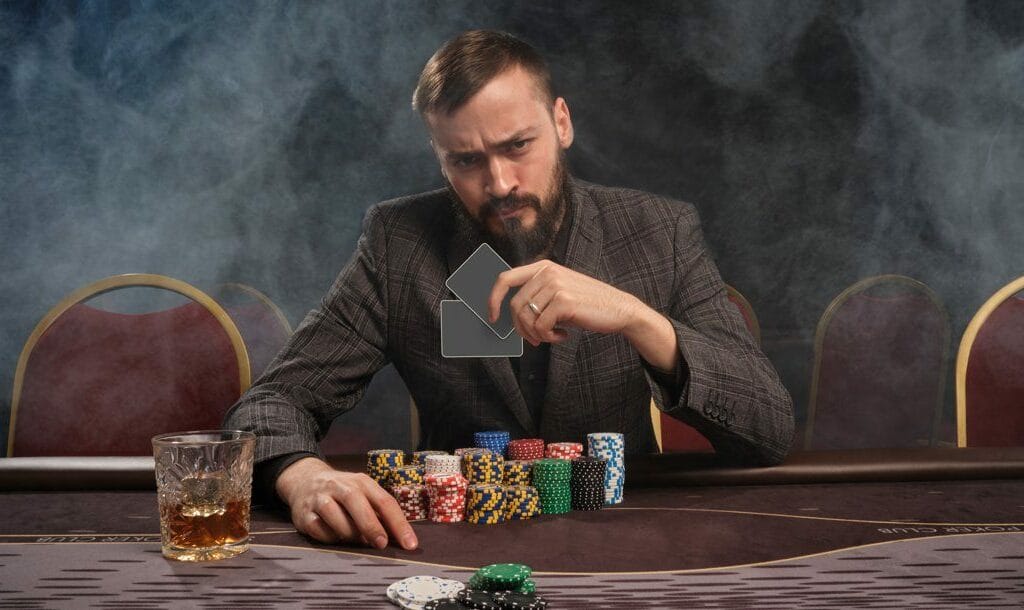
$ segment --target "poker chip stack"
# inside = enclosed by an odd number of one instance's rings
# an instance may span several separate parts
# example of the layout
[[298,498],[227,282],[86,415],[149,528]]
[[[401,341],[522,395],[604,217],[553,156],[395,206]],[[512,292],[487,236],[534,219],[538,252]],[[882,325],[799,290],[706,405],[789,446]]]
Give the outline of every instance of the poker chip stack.
[[545,610],[548,606],[547,600],[535,593],[534,581],[526,580],[523,585],[514,590],[498,590],[492,591],[480,589],[464,589],[460,591],[453,597],[438,599],[427,602],[421,606],[402,606],[411,610],[466,610],[470,609],[485,610]]
[[507,448],[508,460],[527,461],[541,459],[545,457],[545,444],[543,439],[532,438],[526,439],[518,439],[510,441]]
[[453,451],[454,455],[461,457],[463,457],[467,454],[474,454],[487,453],[491,450],[480,447],[465,447],[463,448],[458,448]]
[[546,458],[538,460],[533,464],[532,475],[533,483],[538,492],[542,514],[562,514],[571,511],[571,486],[572,466],[570,461],[565,459]]
[[413,459],[412,463],[416,465],[425,465],[425,458],[430,455],[448,455],[446,451],[430,450],[424,450],[422,451],[414,451],[412,455],[413,455]]
[[588,511],[599,510],[605,502],[605,490],[604,483],[605,479],[606,461],[600,458],[580,456],[571,460],[571,504],[573,510]]
[[607,461],[604,482],[605,504],[619,504],[623,500],[625,476],[625,442],[624,435],[617,433],[592,433],[587,435],[588,455]]
[[463,474],[470,484],[501,484],[503,480],[503,474],[504,460],[502,456],[488,451],[478,453],[468,452],[462,456],[462,470]]
[[517,592],[525,594],[532,594],[536,588],[535,582],[530,578],[532,570],[529,566],[522,564],[492,564],[480,568],[468,581],[469,588],[459,593],[461,598],[472,591],[495,592]]
[[396,468],[403,466],[404,458],[404,451],[395,449],[379,449],[368,451],[367,470],[367,474],[380,485],[385,486],[388,484],[391,471]]
[[430,520],[435,522],[450,523],[463,521],[465,517],[467,482],[461,474],[429,474],[424,477],[429,500],[428,515]]
[[394,604],[404,609],[423,609],[429,604],[451,599],[465,589],[465,585],[457,581],[426,575],[412,576],[393,583],[387,588],[386,597]]
[[425,475],[436,474],[461,474],[461,458],[455,455],[441,454],[433,454],[424,457],[424,467]]
[[583,446],[581,443],[567,442],[556,442],[547,444],[545,456],[546,458],[572,459],[583,455]]
[[536,488],[528,485],[511,485],[505,487],[505,520],[526,520],[541,514],[540,498]]
[[474,444],[478,447],[488,449],[496,454],[504,457],[510,441],[510,434],[506,431],[481,431],[474,433]]
[[396,467],[391,469],[388,479],[388,487],[393,488],[403,485],[423,484],[424,467],[416,465],[408,465]]
[[532,462],[523,460],[506,460],[504,463],[504,485],[529,485],[531,481]]
[[393,487],[392,492],[399,504],[407,520],[426,520],[429,516],[429,499],[426,486],[422,484],[405,484]]
[[473,524],[494,524],[503,523],[505,519],[505,508],[506,504],[504,487],[497,484],[470,484],[468,490],[466,512],[466,522]]

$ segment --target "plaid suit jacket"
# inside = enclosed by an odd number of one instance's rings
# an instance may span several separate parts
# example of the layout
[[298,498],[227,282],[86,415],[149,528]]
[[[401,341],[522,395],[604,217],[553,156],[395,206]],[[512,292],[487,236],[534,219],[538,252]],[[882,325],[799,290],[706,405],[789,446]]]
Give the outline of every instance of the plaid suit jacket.
[[786,456],[793,434],[792,402],[772,366],[754,342],[737,310],[728,300],[722,280],[705,247],[696,210],[692,205],[633,190],[610,188],[572,180],[571,223],[565,265],[635,295],[671,320],[676,333],[684,371],[677,386],[668,388],[622,336],[571,329],[568,340],[551,346],[547,389],[539,422],[531,417],[508,358],[442,358],[440,351],[440,301],[451,298],[444,281],[480,244],[460,242],[454,234],[448,195],[440,190],[377,204],[367,211],[356,250],[317,309],[309,313],[269,368],[229,411],[224,425],[257,433],[257,462],[299,451],[318,453],[318,444],[334,418],[355,406],[373,373],[393,361],[420,410],[422,447],[447,449],[471,445],[474,430],[506,429],[515,437],[538,436],[553,441],[582,441],[588,431],[624,432],[629,453],[656,449],[648,408],[652,393],[658,407],[699,429],[719,451],[753,463],[774,463]]

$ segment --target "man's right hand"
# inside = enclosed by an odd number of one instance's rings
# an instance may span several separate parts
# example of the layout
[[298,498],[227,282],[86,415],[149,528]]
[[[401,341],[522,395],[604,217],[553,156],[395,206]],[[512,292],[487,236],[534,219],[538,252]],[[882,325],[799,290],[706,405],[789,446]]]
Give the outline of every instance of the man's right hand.
[[290,506],[292,522],[299,531],[319,541],[327,543],[344,542],[358,542],[379,548],[387,547],[389,535],[407,550],[415,549],[418,544],[415,534],[396,500],[372,479],[365,474],[336,471],[323,461],[314,457],[307,457],[294,462],[282,471],[275,484],[276,493]]

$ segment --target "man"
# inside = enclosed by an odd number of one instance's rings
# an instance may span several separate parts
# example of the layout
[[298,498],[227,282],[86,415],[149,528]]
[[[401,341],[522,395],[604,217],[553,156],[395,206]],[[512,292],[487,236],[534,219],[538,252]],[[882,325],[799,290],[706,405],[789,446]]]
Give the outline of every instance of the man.
[[[641,192],[606,188],[571,179],[563,155],[573,142],[573,126],[565,100],[553,94],[548,68],[533,48],[506,33],[471,30],[446,43],[425,65],[412,101],[428,130],[448,188],[379,204],[368,210],[357,249],[318,309],[308,315],[282,353],[228,415],[225,426],[256,432],[258,474],[289,507],[298,530],[324,542],[355,541],[383,548],[391,537],[408,550],[418,543],[396,502],[365,474],[336,472],[318,457],[316,444],[335,417],[354,406],[372,375],[390,361],[402,375],[420,411],[423,447],[449,449],[470,444],[474,430],[506,429],[515,437],[537,436],[550,440],[579,440],[590,431],[624,432],[629,453],[654,450],[648,402],[697,427],[720,452],[753,463],[778,463],[789,449],[793,430],[792,401],[727,298],[724,286],[705,248],[694,207]],[[492,321],[507,291],[518,289],[510,303],[515,329],[528,343],[522,358],[443,358],[440,353],[439,302],[450,297],[444,281],[485,240],[515,268],[500,275],[490,295]]]

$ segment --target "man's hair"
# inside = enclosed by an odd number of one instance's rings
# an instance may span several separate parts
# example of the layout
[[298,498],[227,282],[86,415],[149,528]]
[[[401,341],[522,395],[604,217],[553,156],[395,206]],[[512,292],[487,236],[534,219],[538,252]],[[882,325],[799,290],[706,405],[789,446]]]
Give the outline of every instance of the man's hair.
[[412,101],[413,108],[422,116],[439,112],[448,115],[457,110],[496,76],[508,69],[518,66],[533,76],[540,98],[547,103],[553,103],[554,97],[550,72],[545,61],[533,47],[508,33],[490,30],[470,30],[448,41],[428,60],[421,73]]

